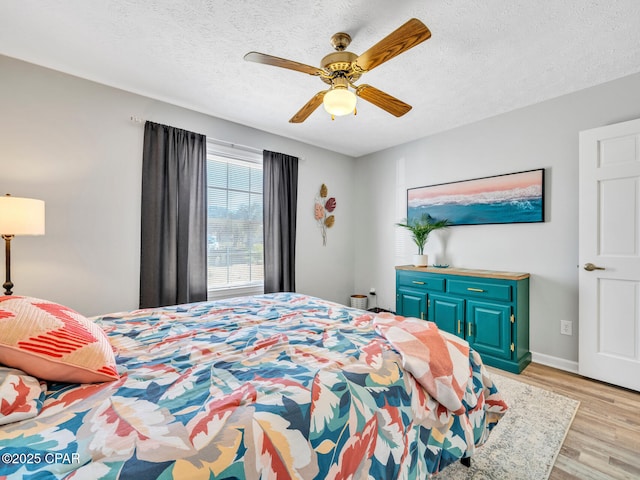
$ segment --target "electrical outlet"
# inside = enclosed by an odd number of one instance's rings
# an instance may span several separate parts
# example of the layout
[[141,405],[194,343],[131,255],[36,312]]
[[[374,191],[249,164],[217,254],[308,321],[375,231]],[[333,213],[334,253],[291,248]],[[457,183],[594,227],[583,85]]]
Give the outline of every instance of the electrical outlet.
[[560,333],[564,335],[568,335],[571,336],[572,334],[572,321],[566,320],[561,320],[560,323]]
[[375,296],[376,295],[376,291],[374,287],[371,287],[369,293],[369,295]]

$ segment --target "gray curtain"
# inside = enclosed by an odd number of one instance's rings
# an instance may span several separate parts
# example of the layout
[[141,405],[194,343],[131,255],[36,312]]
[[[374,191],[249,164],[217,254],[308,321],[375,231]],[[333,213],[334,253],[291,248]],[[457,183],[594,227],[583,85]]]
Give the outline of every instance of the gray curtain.
[[264,205],[263,209],[264,247],[264,293],[281,292],[295,292],[295,259],[298,165],[298,158],[284,154],[264,150],[263,155],[263,185]]
[[146,121],[144,136],[142,178],[140,289],[140,307],[144,308],[202,301],[207,299],[206,196],[206,136],[167,126]]

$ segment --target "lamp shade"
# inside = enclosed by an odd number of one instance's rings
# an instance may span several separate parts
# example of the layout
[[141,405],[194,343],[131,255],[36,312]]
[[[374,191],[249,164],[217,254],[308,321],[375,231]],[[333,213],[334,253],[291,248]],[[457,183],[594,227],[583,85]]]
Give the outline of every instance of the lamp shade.
[[17,197],[8,195],[0,197],[0,234],[5,235],[44,235],[45,231],[45,204],[43,200]]
[[344,87],[337,87],[330,90],[324,95],[323,104],[326,111],[330,114],[336,116],[341,116],[349,114],[353,112],[356,106],[357,98],[355,94]]

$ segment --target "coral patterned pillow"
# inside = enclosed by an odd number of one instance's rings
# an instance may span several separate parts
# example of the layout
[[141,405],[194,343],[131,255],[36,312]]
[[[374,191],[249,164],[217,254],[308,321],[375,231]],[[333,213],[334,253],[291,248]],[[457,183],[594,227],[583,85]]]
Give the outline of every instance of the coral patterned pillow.
[[20,370],[4,367],[0,367],[0,425],[11,423],[35,417],[41,410],[45,395],[46,389],[46,383],[26,374]]
[[110,381],[118,378],[113,350],[104,331],[97,325],[73,310],[55,303],[30,297],[10,296],[0,296],[0,364],[20,369],[37,378],[59,382],[86,383]]

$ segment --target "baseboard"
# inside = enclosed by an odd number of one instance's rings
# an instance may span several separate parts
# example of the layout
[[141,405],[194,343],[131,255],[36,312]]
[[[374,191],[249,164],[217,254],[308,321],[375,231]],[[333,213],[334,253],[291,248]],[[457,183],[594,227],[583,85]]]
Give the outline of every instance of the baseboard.
[[578,372],[578,362],[568,360],[561,358],[548,355],[540,353],[532,352],[532,362],[552,367],[569,372],[577,374]]

